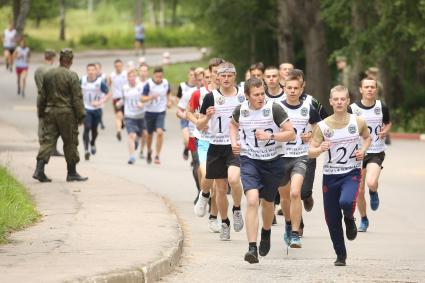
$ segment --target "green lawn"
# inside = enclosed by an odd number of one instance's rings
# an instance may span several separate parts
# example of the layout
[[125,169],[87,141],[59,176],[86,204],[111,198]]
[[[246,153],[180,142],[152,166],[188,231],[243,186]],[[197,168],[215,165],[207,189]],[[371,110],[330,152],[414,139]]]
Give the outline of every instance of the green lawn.
[[8,233],[25,228],[35,222],[39,219],[39,215],[32,200],[23,185],[18,182],[10,175],[5,167],[0,166],[0,243],[6,243],[7,239]]
[[197,61],[186,63],[179,63],[164,67],[164,76],[169,82],[171,86],[173,94],[174,93],[176,93],[180,82],[187,81],[189,68],[192,67],[200,67],[207,68],[208,66],[208,60],[200,60],[202,61]]

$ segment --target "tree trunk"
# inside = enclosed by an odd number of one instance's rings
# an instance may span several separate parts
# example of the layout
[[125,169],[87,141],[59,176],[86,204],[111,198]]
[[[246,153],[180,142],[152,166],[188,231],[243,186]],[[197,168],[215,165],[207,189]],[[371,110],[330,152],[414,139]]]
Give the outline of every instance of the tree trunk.
[[19,1],[17,0],[13,2],[20,2],[19,7],[19,14],[16,20],[15,28],[16,28],[18,35],[22,35],[24,31],[25,25],[25,21],[27,16],[29,12],[30,6],[30,0],[21,0]]
[[162,29],[165,25],[165,4],[164,0],[160,0],[160,11],[159,16],[160,26]]
[[176,26],[177,22],[177,14],[178,0],[173,0],[172,5],[172,26]]
[[40,26],[41,22],[41,18],[40,17],[36,17],[36,21],[35,23],[37,30]]
[[60,0],[60,33],[59,38],[61,41],[65,41],[65,0]]
[[286,0],[277,0],[277,7],[278,15],[277,19],[278,23],[278,32],[277,36],[278,42],[278,53],[279,63],[288,62],[294,62],[295,58],[293,46],[292,24],[293,18],[292,20],[293,13],[290,13]]
[[87,2],[88,6],[88,13],[90,16],[93,12],[93,0],[88,0],[88,4]]
[[18,18],[19,17],[20,5],[20,0],[11,1],[13,2],[13,23],[14,27],[16,27]]
[[140,22],[142,17],[142,0],[136,0],[135,7],[135,18],[136,22]]
[[[256,51],[256,39],[255,32],[251,32],[250,35],[250,64],[252,64],[256,62],[256,55],[255,57]],[[251,30],[256,30],[254,29],[253,29]]]
[[148,7],[150,24],[155,27],[157,26],[157,22],[156,18],[154,5],[153,0],[148,0]]

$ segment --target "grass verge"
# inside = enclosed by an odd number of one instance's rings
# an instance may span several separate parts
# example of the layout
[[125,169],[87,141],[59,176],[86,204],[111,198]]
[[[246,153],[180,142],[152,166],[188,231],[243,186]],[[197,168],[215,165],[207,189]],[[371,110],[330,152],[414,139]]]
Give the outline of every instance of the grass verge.
[[38,220],[40,216],[35,207],[34,203],[23,185],[13,178],[5,167],[0,166],[0,244],[3,244],[7,242],[7,237],[10,232],[16,231],[25,228]]

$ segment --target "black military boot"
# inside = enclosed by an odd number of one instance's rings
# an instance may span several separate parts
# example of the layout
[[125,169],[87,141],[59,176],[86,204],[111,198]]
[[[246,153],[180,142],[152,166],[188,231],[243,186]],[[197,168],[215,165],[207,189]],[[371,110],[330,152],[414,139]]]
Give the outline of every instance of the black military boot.
[[51,182],[52,180],[46,176],[44,171],[45,163],[43,160],[37,160],[36,168],[34,173],[32,177],[35,179],[39,180],[41,182]]
[[76,165],[75,163],[73,164],[67,164],[67,168],[68,172],[66,180],[67,182],[78,181],[87,181],[88,179],[88,177],[83,177],[77,173],[76,169]]

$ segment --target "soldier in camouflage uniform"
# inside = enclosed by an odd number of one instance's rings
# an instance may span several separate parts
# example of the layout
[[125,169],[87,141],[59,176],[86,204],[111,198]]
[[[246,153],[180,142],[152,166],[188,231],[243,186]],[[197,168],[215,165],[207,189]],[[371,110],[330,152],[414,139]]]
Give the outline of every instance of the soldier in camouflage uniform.
[[44,173],[44,167],[48,162],[51,155],[55,148],[56,142],[60,135],[64,143],[64,151],[68,172],[66,181],[85,181],[89,178],[80,176],[76,171],[76,164],[80,161],[78,150],[78,125],[83,123],[85,113],[82,94],[79,79],[77,74],[69,70],[73,61],[73,53],[71,49],[64,49],[60,51],[60,66],[47,71],[43,78],[41,90],[37,100],[38,117],[43,119],[44,125],[43,134],[37,158],[37,165],[33,177],[41,182],[52,182]]
[[[34,74],[34,78],[36,85],[38,94],[40,93],[42,85],[44,75],[53,65],[55,60],[56,54],[55,50],[47,49],[44,53],[44,64],[40,65],[35,71]],[[39,143],[41,144],[43,124],[43,119],[39,119],[38,133]],[[55,150],[52,155],[55,156],[64,156],[57,149],[55,146]]]

